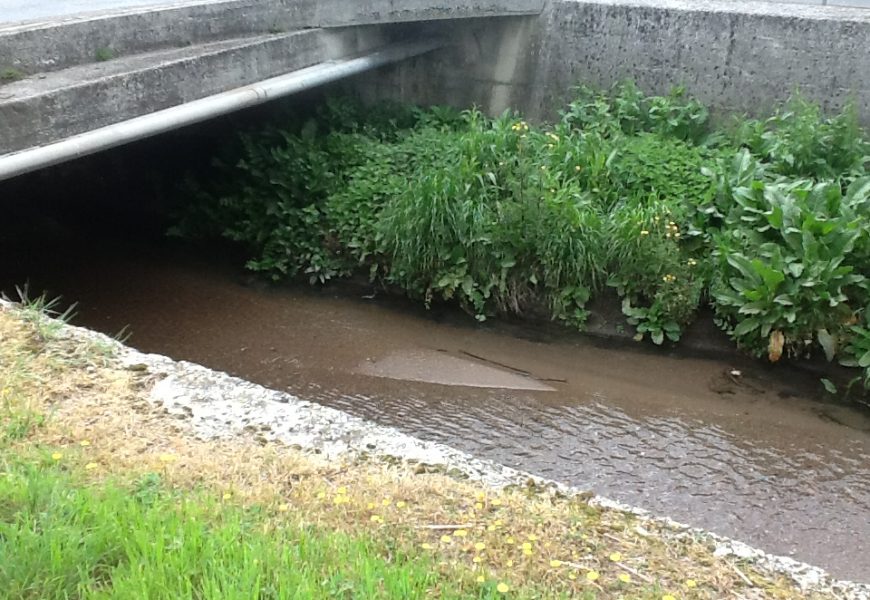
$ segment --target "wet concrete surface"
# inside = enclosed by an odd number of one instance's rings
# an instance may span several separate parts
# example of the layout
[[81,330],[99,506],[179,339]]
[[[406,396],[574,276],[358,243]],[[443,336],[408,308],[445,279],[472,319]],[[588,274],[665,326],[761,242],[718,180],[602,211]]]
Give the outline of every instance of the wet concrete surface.
[[29,245],[22,240],[1,248],[0,287],[13,296],[13,285],[29,278],[32,290],[45,290],[79,302],[75,322],[111,334],[128,327],[132,347],[210,366],[435,441],[511,466],[577,486],[828,569],[837,577],[869,582],[870,574],[870,421],[864,412],[819,403],[817,381],[800,374],[737,359],[725,362],[595,346],[579,337],[542,335],[534,326],[518,330],[491,323],[480,327],[458,313],[427,314],[402,302],[368,298],[368,293],[300,288],[271,289],[249,284],[239,269],[220,257],[181,251],[167,245],[138,246],[114,240],[59,238]]

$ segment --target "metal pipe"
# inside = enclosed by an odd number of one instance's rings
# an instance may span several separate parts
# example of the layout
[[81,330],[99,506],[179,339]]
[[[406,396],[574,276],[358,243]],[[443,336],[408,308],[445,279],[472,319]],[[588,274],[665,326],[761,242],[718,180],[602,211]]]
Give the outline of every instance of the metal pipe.
[[444,45],[439,39],[394,44],[369,54],[356,58],[333,60],[253,84],[103,127],[47,145],[0,156],[0,181],[32,171],[152,136],[316,87],[428,52]]

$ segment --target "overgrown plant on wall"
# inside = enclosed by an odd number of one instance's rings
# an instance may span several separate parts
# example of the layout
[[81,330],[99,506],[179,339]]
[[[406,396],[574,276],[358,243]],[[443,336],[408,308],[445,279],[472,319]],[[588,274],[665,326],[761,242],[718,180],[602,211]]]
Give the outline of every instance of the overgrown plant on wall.
[[582,87],[554,125],[531,125],[512,112],[491,119],[476,110],[426,109],[392,105],[365,107],[349,98],[331,98],[311,120],[245,133],[210,173],[188,182],[193,202],[186,203],[172,232],[183,236],[220,235],[247,245],[251,256],[248,267],[275,279],[304,277],[314,284],[357,273],[425,302],[454,301],[480,320],[498,314],[552,318],[583,328],[591,300],[612,288],[638,339],[676,342],[702,306],[712,307],[718,324],[747,352],[773,360],[816,353],[870,370],[870,327],[867,313],[870,285],[870,147],[851,108],[831,118],[797,95],[767,120],[736,120],[732,127],[713,129],[706,108],[679,89],[667,96],[646,96],[630,83],[604,93]]

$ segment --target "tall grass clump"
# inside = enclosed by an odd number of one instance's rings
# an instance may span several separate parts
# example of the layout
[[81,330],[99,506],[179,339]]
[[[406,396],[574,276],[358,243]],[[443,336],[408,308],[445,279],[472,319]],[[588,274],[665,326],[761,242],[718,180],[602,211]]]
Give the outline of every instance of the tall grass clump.
[[[601,220],[592,197],[572,180],[571,169],[555,150],[556,145],[566,143],[554,132],[531,132],[528,124],[508,114],[491,121],[475,110],[465,113],[465,130],[453,133],[439,163],[429,163],[414,171],[403,192],[382,210],[379,231],[380,247],[388,265],[387,280],[430,302],[433,298],[456,299],[480,318],[497,312],[521,314],[547,306],[556,317],[582,322],[584,305],[601,278]],[[431,144],[432,131],[425,131],[410,139],[414,143]]]

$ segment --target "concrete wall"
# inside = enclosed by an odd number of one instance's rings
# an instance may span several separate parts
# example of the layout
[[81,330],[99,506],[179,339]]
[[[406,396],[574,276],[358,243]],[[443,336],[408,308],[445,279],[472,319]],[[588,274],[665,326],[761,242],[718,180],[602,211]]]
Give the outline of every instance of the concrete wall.
[[458,106],[479,105],[494,114],[511,105],[533,118],[551,118],[570,96],[571,86],[581,82],[604,87],[629,77],[647,92],[663,93],[679,83],[717,112],[737,112],[762,115],[796,89],[830,109],[838,109],[851,95],[856,101],[862,121],[870,125],[870,11],[863,9],[724,0],[552,0],[539,17],[470,20],[455,24],[448,32],[454,46],[357,82],[358,88],[370,97],[385,96],[423,103],[446,103]]

